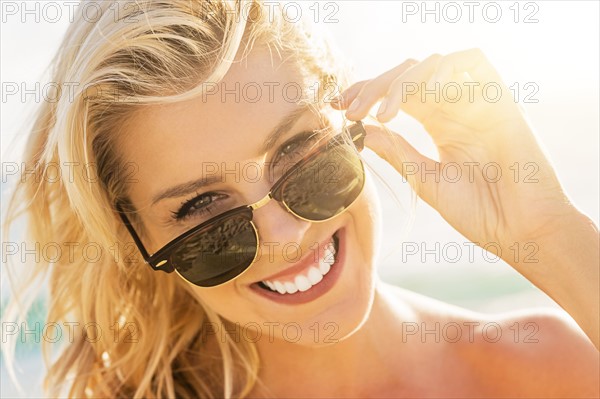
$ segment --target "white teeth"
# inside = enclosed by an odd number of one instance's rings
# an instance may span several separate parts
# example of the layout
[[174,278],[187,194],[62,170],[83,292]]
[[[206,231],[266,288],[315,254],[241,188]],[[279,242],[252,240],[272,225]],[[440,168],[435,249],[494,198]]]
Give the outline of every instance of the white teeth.
[[312,287],[312,285],[308,278],[302,275],[296,276],[296,277],[294,281],[299,291],[303,292],[306,291]]
[[330,265],[334,263],[335,259],[335,251],[332,247],[330,250],[328,246],[324,251],[324,255],[322,259],[322,261],[323,261],[330,264]]
[[308,278],[311,284],[314,285],[318,283],[323,279],[323,275],[320,272],[316,267],[311,267],[309,270],[308,274]]
[[325,250],[328,250],[334,254],[336,253],[336,250],[333,242],[330,242],[325,248]]
[[314,266],[310,267],[306,275],[302,274],[297,275],[292,282],[269,281],[265,280],[261,282],[272,290],[281,294],[293,294],[299,291],[302,292],[309,290],[313,286],[321,282],[323,278],[331,269],[331,267],[335,261],[335,257],[336,251],[333,242],[331,242],[325,246],[322,259],[320,259],[318,267]]
[[274,284],[276,289],[280,294],[284,294],[286,291],[286,289],[282,283],[278,281],[275,281]]
[[286,289],[287,293],[292,294],[298,291],[300,289],[294,283],[290,282],[285,282],[284,285]]
[[330,264],[323,261],[321,261],[319,265],[319,270],[322,274],[323,275],[327,274],[330,270],[331,267]]
[[333,246],[333,244],[329,244],[325,249],[323,258],[320,260],[319,265],[319,270],[323,276],[324,275],[327,274],[335,260],[335,250]]

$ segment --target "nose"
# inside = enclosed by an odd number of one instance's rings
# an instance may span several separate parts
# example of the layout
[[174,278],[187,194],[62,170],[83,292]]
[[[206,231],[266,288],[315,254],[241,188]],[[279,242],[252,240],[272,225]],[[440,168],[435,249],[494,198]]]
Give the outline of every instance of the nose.
[[270,199],[268,203],[254,211],[253,221],[258,231],[260,246],[260,259],[264,261],[279,262],[283,259],[294,259],[302,257],[301,251],[306,251],[306,248],[301,248],[304,242],[304,238],[307,231],[311,227],[311,222],[300,219],[285,209],[285,207],[274,199]]

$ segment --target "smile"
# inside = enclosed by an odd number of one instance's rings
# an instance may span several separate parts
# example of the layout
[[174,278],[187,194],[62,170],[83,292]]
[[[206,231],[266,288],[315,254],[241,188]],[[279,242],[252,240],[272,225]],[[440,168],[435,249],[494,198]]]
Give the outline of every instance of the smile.
[[259,283],[266,287],[281,294],[293,294],[299,291],[303,292],[308,290],[322,281],[324,276],[330,272],[331,268],[335,261],[336,248],[335,238],[331,236],[331,240],[326,245],[319,260],[318,266],[312,266],[306,271],[301,272],[288,281],[272,280],[264,280]]
[[319,251],[312,254],[287,270],[281,272],[251,285],[250,287],[254,292],[275,302],[286,304],[298,304],[311,301],[321,296],[332,288],[340,274],[344,261],[344,229],[339,229],[328,240],[319,245]]

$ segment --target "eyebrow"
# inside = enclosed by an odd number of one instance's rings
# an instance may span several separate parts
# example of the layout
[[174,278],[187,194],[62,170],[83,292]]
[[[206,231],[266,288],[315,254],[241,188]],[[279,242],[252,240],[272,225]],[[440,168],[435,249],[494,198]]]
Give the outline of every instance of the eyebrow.
[[[165,189],[152,198],[152,206],[164,199],[181,197],[198,190],[206,186],[222,181],[222,176],[211,175],[208,177],[202,177],[196,180],[184,183]],[[309,105],[304,105],[295,109],[283,118],[274,129],[270,132],[261,149],[261,154],[269,151],[280,138],[287,133],[298,120],[311,109]]]

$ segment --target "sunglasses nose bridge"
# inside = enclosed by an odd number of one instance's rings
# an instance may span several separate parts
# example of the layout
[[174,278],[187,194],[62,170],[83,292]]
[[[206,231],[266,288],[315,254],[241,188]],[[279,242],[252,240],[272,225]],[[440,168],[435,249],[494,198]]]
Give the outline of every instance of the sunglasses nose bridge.
[[258,201],[248,206],[253,210],[254,211],[264,206],[269,202],[270,202],[273,197],[271,192],[270,192]]
[[259,242],[271,245],[275,242],[283,245],[290,242],[299,243],[303,241],[302,238],[310,227],[312,222],[298,217],[293,213],[282,203],[270,195],[255,203],[260,205],[252,207],[253,211],[263,207],[263,209],[254,214],[252,221],[259,235]]

